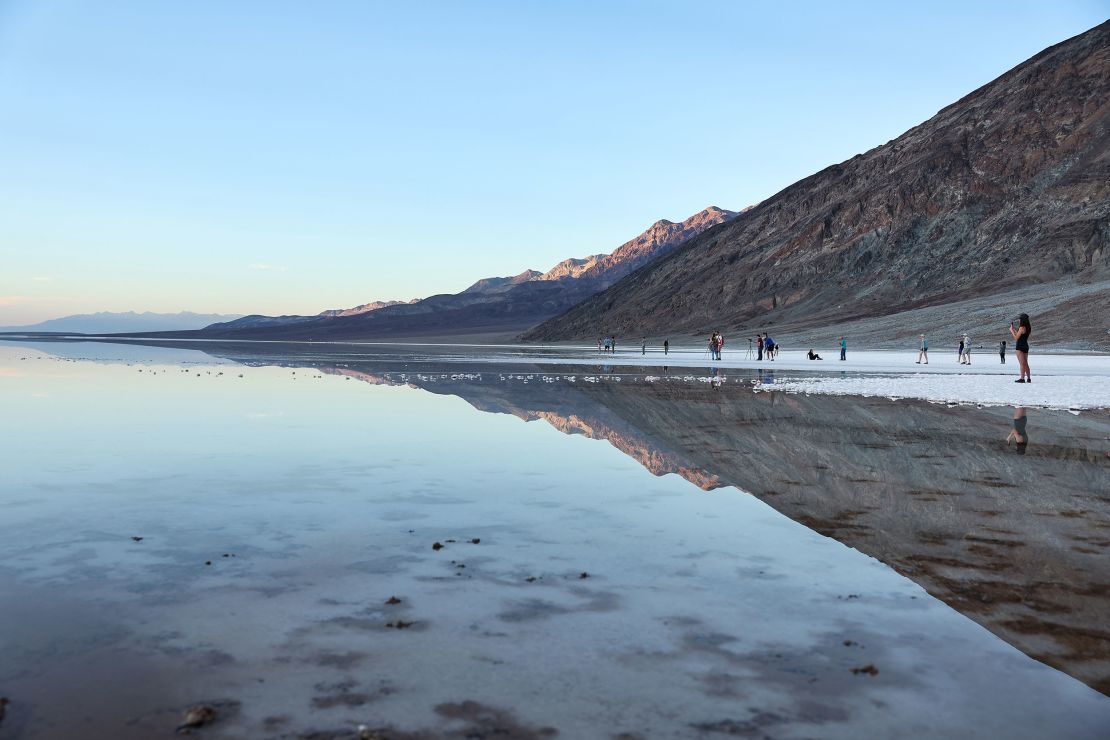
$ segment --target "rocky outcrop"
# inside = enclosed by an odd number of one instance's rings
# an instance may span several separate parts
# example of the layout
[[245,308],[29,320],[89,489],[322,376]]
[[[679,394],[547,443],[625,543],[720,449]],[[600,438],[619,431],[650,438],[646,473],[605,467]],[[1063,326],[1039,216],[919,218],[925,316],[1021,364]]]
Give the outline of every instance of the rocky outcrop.
[[417,303],[420,299],[415,298],[408,301],[395,300],[375,301],[346,309],[332,309],[323,311],[318,314],[319,317],[338,317],[358,315],[390,306]]
[[[550,340],[592,337],[602,330],[626,334],[654,334],[722,328],[753,331],[773,325],[778,332],[883,315],[1060,280],[1089,281],[1110,277],[1110,26],[1110,22],[1046,50],[889,143],[825,169],[789,187],[719,229],[708,230],[567,312],[527,333],[525,339]],[[1105,342],[1105,317],[1081,317],[1066,330]]]
[[495,277],[480,279],[463,291],[463,293],[485,293],[508,288],[515,285],[532,280],[537,279],[543,274],[538,271],[529,269],[515,276],[503,277]]
[[605,254],[589,255],[584,258],[569,258],[559,263],[545,273],[540,274],[536,279],[547,280],[557,280],[578,278],[585,272],[596,265],[598,261],[604,258]]

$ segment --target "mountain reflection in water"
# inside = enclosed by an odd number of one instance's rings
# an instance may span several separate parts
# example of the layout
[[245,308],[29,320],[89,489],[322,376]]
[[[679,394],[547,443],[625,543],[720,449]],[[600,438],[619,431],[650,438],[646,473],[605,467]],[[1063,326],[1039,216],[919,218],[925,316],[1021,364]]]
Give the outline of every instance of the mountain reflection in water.
[[591,371],[546,373],[539,367],[395,370],[319,364],[320,370],[376,384],[406,385],[433,393],[457,395],[482,412],[511,414],[525,421],[541,420],[563,432],[605,440],[657,475],[675,473],[707,491],[730,485],[749,492],[796,521],[878,559],[1030,655],[1110,694],[1110,637],[1104,616],[1110,612],[1110,501],[1105,480],[1110,464],[1100,446],[1108,428],[1101,415],[1042,410],[1018,411],[1027,444],[1006,441],[1014,425],[1014,409],[940,405],[914,401],[785,394],[766,391],[770,373],[704,371],[696,377],[612,376]]
[[657,475],[676,473],[706,491],[731,485],[749,492],[791,519],[882,561],[1022,651],[1110,695],[1110,636],[1105,619],[1110,610],[1110,500],[1106,413],[950,406],[909,400],[788,394],[774,391],[774,372],[645,368],[580,367],[460,362],[382,351],[368,356],[366,348],[332,349],[302,345],[204,345],[152,341],[154,346],[192,350],[251,366],[310,367],[367,383],[406,386],[463,399],[479,411],[513,415],[527,422],[541,420],[560,431],[606,441]]

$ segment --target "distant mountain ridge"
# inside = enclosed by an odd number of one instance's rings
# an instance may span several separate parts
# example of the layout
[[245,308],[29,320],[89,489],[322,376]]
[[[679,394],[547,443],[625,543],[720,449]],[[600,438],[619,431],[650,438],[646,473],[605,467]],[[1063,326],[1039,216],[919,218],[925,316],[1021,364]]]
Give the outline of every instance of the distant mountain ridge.
[[1,332],[55,332],[88,334],[154,331],[158,332],[200,329],[216,322],[225,322],[239,319],[240,314],[203,314],[184,311],[175,314],[148,312],[130,312],[102,312],[72,315],[48,320],[31,325],[0,327]]
[[548,271],[527,270],[515,276],[483,278],[457,294],[444,294],[407,302],[378,302],[347,310],[330,310],[314,316],[248,316],[238,320],[209,326],[196,335],[211,338],[323,340],[330,339],[393,338],[470,335],[510,335],[526,329],[561,312],[700,233],[735,217],[738,213],[711,206],[678,223],[660,219],[642,233],[609,253],[563,260]]
[[[1090,285],[1110,277],[1110,21],[1042,52],[886,144],[825,169],[790,186],[720,228],[705,231],[617,283],[523,335],[524,340],[544,341],[589,338],[602,331],[651,336],[774,328],[778,334],[879,317],[1040,286],[1033,336],[1043,340],[1077,339],[1106,346],[1110,291],[1094,291],[1074,298],[1074,284]],[[942,327],[906,324],[900,336],[908,338]],[[1001,332],[1013,316],[999,313],[989,324]],[[954,315],[943,330],[954,332],[962,321]]]
[[318,316],[325,317],[348,316],[357,315],[382,308],[395,305],[410,304],[418,302],[421,299],[415,298],[408,301],[395,300],[375,301],[346,309],[331,309],[320,312]]

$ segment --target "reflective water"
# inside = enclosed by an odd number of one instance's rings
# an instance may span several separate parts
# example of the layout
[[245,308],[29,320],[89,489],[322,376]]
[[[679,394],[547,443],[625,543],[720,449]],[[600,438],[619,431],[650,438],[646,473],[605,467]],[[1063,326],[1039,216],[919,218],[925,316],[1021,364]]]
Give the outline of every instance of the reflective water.
[[373,352],[284,346],[154,347],[54,343],[0,346],[0,412],[5,422],[0,459],[0,695],[10,698],[0,737],[171,737],[185,707],[207,701],[219,710],[211,737],[353,737],[361,723],[392,737],[709,737],[726,736],[1099,737],[1110,723],[1110,700],[1073,678],[1107,689],[1108,507],[1105,415],[1029,410],[1021,424],[1029,443],[1016,445],[1014,410],[755,393],[734,374],[451,362],[395,349]]

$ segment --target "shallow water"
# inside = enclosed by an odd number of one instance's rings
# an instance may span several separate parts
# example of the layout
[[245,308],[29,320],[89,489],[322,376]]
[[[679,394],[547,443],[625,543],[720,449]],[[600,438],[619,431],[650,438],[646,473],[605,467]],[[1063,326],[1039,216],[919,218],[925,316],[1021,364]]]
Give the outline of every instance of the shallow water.
[[1110,701],[1072,676],[1105,688],[1107,674],[1107,529],[1105,417],[1030,410],[1025,455],[1005,446],[1014,410],[752,392],[744,371],[713,376],[702,370],[482,364],[462,350],[418,356],[400,349],[334,352],[285,346],[184,348],[82,343],[0,344],[0,395],[5,423],[0,502],[0,694],[11,699],[0,737],[168,738],[189,705],[207,701],[219,709],[218,722],[199,731],[213,737],[353,737],[358,725],[391,729],[390,737],[697,737],[722,736],[1097,737],[1110,722]]

